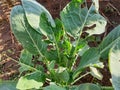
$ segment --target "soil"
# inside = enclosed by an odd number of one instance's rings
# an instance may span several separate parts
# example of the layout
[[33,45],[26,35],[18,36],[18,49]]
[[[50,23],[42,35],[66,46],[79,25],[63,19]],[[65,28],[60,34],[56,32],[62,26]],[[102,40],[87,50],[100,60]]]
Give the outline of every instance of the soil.
[[[19,73],[18,70],[19,65],[13,60],[18,60],[20,53],[22,49],[21,45],[20,45],[14,37],[14,36],[11,31],[9,21],[9,16],[11,8],[12,7],[19,3],[20,2],[16,0],[14,0],[18,2],[14,3],[16,2],[9,2],[7,1],[11,1],[10,0],[3,0],[3,2],[1,1],[0,2],[0,79],[7,80],[15,79],[16,76],[17,78]],[[120,24],[120,0],[110,0],[109,2],[106,0],[107,1],[102,0],[104,1],[101,0],[100,5],[100,13],[107,19],[108,23],[107,27],[106,28],[106,32],[101,36],[104,37],[113,29],[113,28],[119,24]],[[70,0],[36,0],[48,9],[54,18],[59,18],[59,14],[60,12],[63,8]],[[100,85],[111,86],[110,80],[109,80],[111,76],[110,75],[109,70],[107,65],[107,61],[106,60],[104,69],[100,70],[104,77],[103,76],[103,80],[99,81]],[[77,84],[88,82],[96,82],[96,78],[95,80],[92,76],[89,75],[84,78],[81,79]],[[4,1],[6,1],[5,3]]]

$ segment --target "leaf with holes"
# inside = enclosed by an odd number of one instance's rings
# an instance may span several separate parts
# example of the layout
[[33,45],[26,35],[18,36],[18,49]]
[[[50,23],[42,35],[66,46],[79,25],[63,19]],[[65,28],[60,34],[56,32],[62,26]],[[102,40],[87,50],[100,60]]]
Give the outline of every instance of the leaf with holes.
[[[74,1],[69,3],[63,10],[60,15],[63,23],[64,25],[64,27],[68,34],[72,36],[74,38],[78,37],[83,31],[84,27],[88,27],[85,32],[87,32],[89,35],[90,36],[94,34],[100,34],[104,32],[105,32],[105,27],[107,23],[104,17],[99,14],[98,9],[99,9],[98,0],[97,1],[93,0],[93,3],[89,9],[88,9],[86,4],[83,8],[82,5],[82,4],[80,1],[78,4],[77,0],[75,3]],[[91,26],[95,26],[91,28],[90,28]]]

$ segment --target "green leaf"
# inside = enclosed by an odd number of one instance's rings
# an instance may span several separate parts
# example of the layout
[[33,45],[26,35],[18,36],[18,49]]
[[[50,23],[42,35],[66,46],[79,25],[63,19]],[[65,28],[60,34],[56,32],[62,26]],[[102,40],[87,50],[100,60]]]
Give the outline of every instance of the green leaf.
[[70,78],[69,74],[66,69],[67,68],[59,67],[56,72],[57,77],[59,81],[61,81],[68,82],[68,81]]
[[66,88],[61,87],[54,84],[49,85],[51,86],[44,87],[44,89],[42,90],[66,90]]
[[39,25],[41,29],[41,32],[52,41],[54,41],[54,34],[52,29],[53,29],[51,25],[50,26],[50,22],[48,22],[48,18],[47,18],[45,13],[42,13],[40,17],[40,21]]
[[107,58],[108,56],[109,51],[112,47],[112,46],[118,42],[119,40],[120,42],[120,25],[118,26],[109,33],[103,40],[99,46],[99,50],[102,58]]
[[93,14],[95,15],[90,15],[87,20],[86,25],[86,27],[92,27],[87,29],[86,30],[85,32],[89,34],[89,36],[96,34],[101,34],[105,32],[105,28],[107,24],[107,22],[104,17],[99,14]]
[[85,46],[80,49],[78,54],[81,56],[90,48],[87,44]]
[[59,59],[58,58],[57,50],[51,50],[45,53],[45,55],[47,60],[50,61],[55,60],[57,63]]
[[49,21],[48,22],[48,18],[47,18],[45,13],[42,13],[40,17],[40,25],[42,33],[52,41],[56,42],[60,41],[62,36],[63,36],[64,32],[62,29],[63,25],[62,27],[62,22],[58,19],[55,20],[56,26],[57,27],[52,27]]
[[25,12],[26,17],[31,27],[35,29],[36,30],[41,33],[41,31],[39,30],[41,30],[39,26],[40,19],[40,15],[43,13],[45,13],[48,19],[48,20],[53,27],[55,27],[55,24],[53,19],[47,9],[44,8],[46,7],[44,7],[40,4],[35,1],[37,0],[22,0],[22,4]]
[[116,44],[114,45],[110,51],[109,56],[109,66],[112,77],[112,83],[115,90],[120,90],[120,41],[116,41]]
[[45,79],[43,75],[41,74],[43,73],[36,72],[32,73],[28,75],[21,77],[20,78],[18,82],[16,87],[18,87],[16,88],[21,90],[22,88],[22,90],[31,89],[38,89],[43,86],[43,83]]
[[87,17],[87,13],[88,9],[86,8],[81,8],[81,7],[80,3],[78,3],[70,2],[63,10],[60,14],[64,27],[68,34],[74,37],[74,38],[79,35],[79,34],[81,31],[82,28],[83,30],[82,26],[87,18],[85,17]]
[[104,17],[99,14],[98,9],[99,9],[98,0],[96,1],[93,0],[93,3],[89,9],[88,8],[87,6],[82,7],[81,3],[74,3],[74,1],[69,3],[63,10],[60,15],[65,29],[69,35],[70,35],[74,38],[80,35],[81,34],[84,27],[88,27],[85,32],[86,32],[90,35],[88,36],[95,34],[100,34],[104,32],[105,32],[105,27],[107,23]]
[[14,81],[0,81],[0,90],[17,90],[16,87],[16,82]]
[[90,83],[85,83],[87,84],[82,84],[78,86],[74,86],[69,90],[101,90],[101,89],[98,85]]
[[46,44],[42,39],[42,35],[38,33],[29,25],[24,13],[24,11],[22,7],[23,6],[17,5],[19,6],[16,6],[12,9],[10,17],[11,24],[12,30],[15,35],[15,36],[20,43],[21,43],[23,47],[31,53],[34,54],[41,54],[39,55],[43,56],[43,54],[46,50],[47,45]]
[[19,69],[19,70],[21,73],[28,70],[32,70],[33,69],[29,67],[33,67],[32,58],[32,54],[27,51],[28,50],[23,50],[21,53],[19,61],[21,66]]
[[48,68],[50,72],[53,68],[54,70],[55,64],[56,62],[54,60],[52,61],[48,64]]
[[45,53],[46,58],[49,60],[57,60],[58,61],[60,59],[59,54],[59,50],[58,43],[60,42],[62,35],[63,37],[64,31],[62,29],[62,24],[59,19],[57,19],[55,20],[56,26],[57,27],[52,27],[48,21],[45,14],[43,14],[45,13],[41,14],[40,26],[42,30],[43,29],[45,34],[43,34],[49,37],[49,39],[54,43],[51,44],[49,44],[55,48],[50,49],[52,48],[49,48],[49,45],[48,48],[49,49],[48,52]]
[[68,39],[64,39],[62,43],[61,42],[62,46],[61,44],[63,51],[64,49],[63,53],[64,51],[64,54],[68,55],[68,53],[69,55],[72,48],[72,45],[70,41]]
[[75,71],[73,75],[73,78],[76,78],[81,71],[83,69],[87,67],[92,66],[95,64],[99,63],[100,61],[99,60],[100,56],[99,51],[95,48],[91,48],[85,52],[81,58],[79,65]]
[[61,20],[57,19],[55,19],[56,26],[57,27],[53,28],[54,35],[56,40],[56,42],[60,42],[62,37],[63,35],[64,37],[64,33],[63,26]]
[[82,3],[86,0],[72,0],[73,2],[78,3]]
[[[75,45],[78,43],[76,41],[72,43],[73,47],[75,48],[76,47],[77,48],[76,53],[77,53],[81,56],[83,55],[83,53],[89,49],[89,47],[86,41],[82,39],[80,39],[78,45]],[[79,52],[80,53],[78,53],[78,52]]]
[[105,32],[105,27],[107,23],[107,22],[103,16],[99,14],[99,10],[98,12],[99,8],[99,1],[97,0],[92,0],[93,4],[91,6],[89,10],[89,14],[87,19],[85,27],[86,26],[90,28],[87,28],[85,32],[86,32],[90,35],[89,36],[96,34],[101,34]]
[[61,56],[60,54],[61,58],[61,61],[59,63],[60,66],[65,67],[68,65],[68,60],[69,60],[66,54],[67,53],[61,52]]

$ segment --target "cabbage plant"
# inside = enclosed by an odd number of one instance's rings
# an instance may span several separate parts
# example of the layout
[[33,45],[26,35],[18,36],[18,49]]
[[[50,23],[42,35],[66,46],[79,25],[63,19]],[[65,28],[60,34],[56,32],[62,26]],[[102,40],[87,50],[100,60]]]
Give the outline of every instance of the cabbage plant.
[[[91,47],[88,42],[92,36],[101,34],[105,32],[105,27],[107,23],[106,19],[99,13],[99,1],[97,0],[92,0],[91,6],[89,8],[86,1],[87,0],[73,0],[65,6],[63,10],[60,13],[60,20],[59,18],[53,19],[51,15],[47,9],[43,6],[34,0],[21,0],[22,4],[23,5],[18,5],[14,7],[13,8],[11,12],[10,19],[11,28],[17,40],[20,42],[24,49],[22,50],[19,61],[20,67],[19,69],[21,77],[19,79],[16,85],[16,89],[23,90],[32,90],[36,89],[41,90],[83,90],[108,90],[104,88],[103,88],[99,85],[91,83],[87,83],[78,85],[76,87],[75,83],[83,77],[89,74],[100,80],[102,79],[102,75],[101,74],[97,69],[98,68],[102,68],[103,64],[100,60],[100,58],[107,58],[109,53],[110,49],[120,41],[120,26],[117,27],[107,35],[99,45]],[[86,71],[86,67],[87,68],[91,69],[88,71]],[[86,36],[82,36],[85,32]],[[114,52],[112,49],[110,53]],[[114,83],[114,78],[113,81]]]

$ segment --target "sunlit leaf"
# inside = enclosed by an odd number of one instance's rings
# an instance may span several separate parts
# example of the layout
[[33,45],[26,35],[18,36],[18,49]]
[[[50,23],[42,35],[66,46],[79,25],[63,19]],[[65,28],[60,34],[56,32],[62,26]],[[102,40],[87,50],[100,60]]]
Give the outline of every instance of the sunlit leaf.
[[98,69],[94,67],[90,67],[91,73],[92,76],[100,80],[102,80],[103,76]]
[[109,64],[110,70],[112,77],[112,83],[115,90],[120,90],[120,41],[117,41],[115,45],[114,45],[110,51],[109,58]]
[[89,36],[96,34],[101,34],[105,32],[105,28],[107,24],[107,23],[104,17],[99,14],[93,14],[95,15],[91,15],[87,20],[86,25],[87,27],[91,27],[92,28],[88,28],[85,32],[86,32],[90,35]]
[[33,72],[35,73],[32,73],[28,75],[21,77],[20,78],[18,82],[16,87],[18,87],[16,88],[21,90],[22,88],[22,90],[31,89],[38,89],[43,86],[43,84],[44,78],[42,74],[38,72]]

